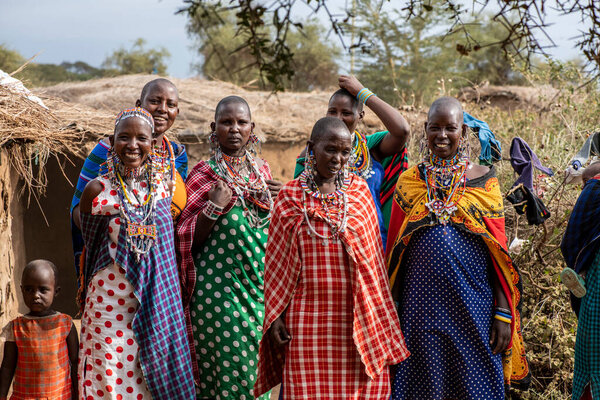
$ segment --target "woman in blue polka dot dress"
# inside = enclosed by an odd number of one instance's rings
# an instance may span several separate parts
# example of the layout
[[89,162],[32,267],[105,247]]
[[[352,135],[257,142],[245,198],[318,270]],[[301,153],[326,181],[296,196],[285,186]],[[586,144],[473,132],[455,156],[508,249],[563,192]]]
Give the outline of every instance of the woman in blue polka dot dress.
[[392,396],[393,400],[464,400],[505,399],[505,383],[522,388],[529,382],[529,373],[520,332],[519,302],[520,298],[520,278],[507,253],[502,198],[494,169],[473,164],[468,160],[467,131],[462,118],[462,107],[456,99],[445,97],[435,101],[430,108],[425,126],[428,153],[422,163],[406,171],[400,178],[396,188],[388,241],[388,263],[394,296],[399,312],[400,321],[411,356],[398,366],[393,382]]

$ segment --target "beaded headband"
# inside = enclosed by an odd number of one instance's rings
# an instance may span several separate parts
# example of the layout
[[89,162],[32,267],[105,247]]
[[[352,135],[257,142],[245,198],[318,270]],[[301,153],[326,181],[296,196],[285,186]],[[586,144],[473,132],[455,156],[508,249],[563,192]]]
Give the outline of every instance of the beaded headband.
[[133,108],[129,108],[122,111],[118,114],[115,120],[115,130],[120,122],[121,122],[128,118],[132,117],[136,117],[141,119],[145,122],[151,127],[152,135],[154,135],[154,121],[152,115],[146,110],[140,107]]

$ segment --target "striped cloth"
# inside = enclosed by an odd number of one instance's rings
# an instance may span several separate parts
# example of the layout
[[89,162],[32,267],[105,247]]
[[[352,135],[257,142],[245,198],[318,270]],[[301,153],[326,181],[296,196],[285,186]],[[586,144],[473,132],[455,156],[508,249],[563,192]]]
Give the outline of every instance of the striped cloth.
[[[302,189],[298,180],[291,181],[282,188],[275,203],[269,234],[265,264],[265,311],[264,332],[259,351],[258,377],[254,389],[255,397],[266,392],[287,377],[283,384],[285,398],[332,398],[331,393],[346,393],[339,398],[366,399],[380,399],[390,395],[388,366],[403,361],[409,354],[406,348],[387,282],[374,205],[365,180],[354,177],[348,189],[348,226],[339,243],[327,245],[319,238],[311,238],[302,211]],[[292,332],[292,342],[285,352],[272,345],[269,335],[272,324],[287,309],[286,317]],[[307,214],[320,233],[329,232],[320,204],[311,196],[307,201]],[[302,300],[307,278],[320,287],[321,296],[307,302]],[[337,314],[333,321],[318,312],[320,306]],[[334,351],[324,351],[323,341],[336,346]],[[307,307],[303,313],[297,309],[299,302]],[[332,339],[332,330],[338,337],[338,343]],[[348,318],[347,330],[336,323],[344,324]],[[347,282],[347,287],[342,287],[341,282]],[[335,278],[336,270],[342,274]],[[346,276],[342,271],[351,271]],[[352,393],[346,392],[353,387]]]
[[22,316],[12,321],[12,330],[18,351],[18,360],[14,378],[12,400],[39,398],[58,400],[71,400],[71,383],[70,366],[66,339],[72,329],[73,323],[70,316],[61,313],[57,313],[48,317],[34,318]]
[[159,399],[193,399],[195,395],[190,354],[186,334],[173,241],[173,223],[170,211],[171,198],[167,197],[156,201],[155,210],[155,222],[157,226],[157,239],[151,250],[138,265],[133,254],[129,253],[126,241],[126,226],[121,226],[115,260],[112,260],[107,248],[110,239],[107,233],[109,221],[113,216],[101,216],[82,213],[82,230],[86,246],[85,263],[82,270],[84,281],[80,288],[79,305],[85,304],[85,289],[96,272],[115,262],[126,270],[126,276],[134,289],[134,293],[140,304],[132,327],[140,349],[140,358],[147,384],[154,398]]

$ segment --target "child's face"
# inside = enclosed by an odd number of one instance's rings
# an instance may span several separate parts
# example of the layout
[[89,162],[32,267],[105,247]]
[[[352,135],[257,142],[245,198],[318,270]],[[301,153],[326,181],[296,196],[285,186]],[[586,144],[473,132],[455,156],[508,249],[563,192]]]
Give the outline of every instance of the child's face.
[[350,132],[354,132],[361,118],[361,114],[353,105],[353,101],[347,96],[337,95],[332,97],[329,103],[326,115],[328,117],[336,117],[344,122]]
[[230,102],[221,107],[217,114],[217,118],[211,127],[215,131],[221,149],[225,154],[232,155],[237,155],[242,150],[249,140],[250,135],[254,128],[254,124],[251,120],[249,111],[245,104],[236,102]]
[[173,124],[179,112],[178,103],[178,95],[175,87],[165,82],[157,82],[148,91],[144,98],[139,100],[139,106],[147,110],[153,117],[155,125],[155,134],[160,135],[167,131]]
[[22,278],[21,289],[25,304],[30,310],[32,315],[41,316],[48,312],[58,291],[56,285],[54,273],[51,267],[45,265],[41,265],[26,271]]
[[315,169],[321,179],[326,181],[332,179],[345,165],[348,161],[352,148],[351,137],[348,131],[344,129],[337,129],[321,137],[315,143],[309,142],[310,149],[314,152],[315,160]]
[[425,125],[425,129],[427,137],[428,145],[432,152],[437,156],[444,159],[451,158],[457,153],[461,136],[466,133],[466,125],[462,124],[461,111],[456,107],[442,105],[437,107],[429,117]]
[[120,122],[111,140],[112,145],[115,153],[119,158],[125,167],[131,169],[140,167],[144,162],[148,156],[152,148],[154,142],[150,126],[140,118],[134,117],[130,117]]

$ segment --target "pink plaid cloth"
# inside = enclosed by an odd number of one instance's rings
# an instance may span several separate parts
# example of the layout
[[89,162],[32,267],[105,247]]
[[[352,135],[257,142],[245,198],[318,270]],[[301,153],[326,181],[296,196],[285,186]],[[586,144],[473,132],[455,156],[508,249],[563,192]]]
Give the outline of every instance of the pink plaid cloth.
[[[197,279],[192,250],[193,241],[198,214],[202,212],[208,201],[208,193],[214,183],[218,180],[223,180],[210,166],[207,161],[202,160],[193,168],[186,181],[187,203],[178,220],[175,235],[175,244],[181,284],[182,296],[186,325],[191,354],[194,377],[197,382],[199,374],[193,336],[189,307]],[[262,159],[263,163],[259,170],[264,179],[272,179],[269,164]],[[229,212],[238,199],[234,191],[231,201],[224,210],[224,214]]]
[[[257,380],[253,389],[256,397],[283,381],[284,399],[309,398],[379,399],[389,397],[390,389],[388,366],[399,363],[409,356],[392,300],[383,258],[383,254],[374,203],[366,182],[355,177],[348,189],[349,215],[347,228],[340,241],[323,245],[322,239],[310,236],[302,211],[302,191],[298,179],[286,184],[277,197],[270,227],[265,262],[265,311],[264,332],[260,347]],[[272,323],[286,310],[286,326],[293,337],[285,349],[279,349],[271,342],[269,330]],[[307,195],[307,211],[313,225],[319,234],[328,234],[330,229],[325,221],[319,201]]]

